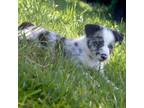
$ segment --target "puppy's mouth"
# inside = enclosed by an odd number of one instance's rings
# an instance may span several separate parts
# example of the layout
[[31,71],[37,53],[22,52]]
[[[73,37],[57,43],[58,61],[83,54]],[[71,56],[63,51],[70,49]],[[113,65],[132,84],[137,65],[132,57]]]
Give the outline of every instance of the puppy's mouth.
[[100,58],[99,61],[102,62],[106,61],[108,59],[104,59]]
[[[109,57],[105,54],[101,54],[100,52],[95,52],[97,53],[92,53],[96,56],[97,60],[100,60],[98,61],[103,62],[107,60],[108,58]],[[94,57],[94,56],[93,55],[93,57]],[[91,58],[92,58],[92,57],[91,56]]]

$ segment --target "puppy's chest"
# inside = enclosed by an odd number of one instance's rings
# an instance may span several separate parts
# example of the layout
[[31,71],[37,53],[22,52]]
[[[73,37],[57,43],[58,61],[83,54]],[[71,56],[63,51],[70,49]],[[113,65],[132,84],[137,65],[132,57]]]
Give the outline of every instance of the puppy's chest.
[[81,46],[77,45],[79,43],[75,44],[77,43],[69,40],[66,42],[64,47],[66,56],[69,57],[72,61],[73,59],[73,62],[84,65],[85,66],[92,67],[90,68],[95,68],[96,67],[97,68],[99,64],[99,62],[97,60],[93,59],[90,58],[87,53],[85,49],[84,51],[83,47],[82,49]]

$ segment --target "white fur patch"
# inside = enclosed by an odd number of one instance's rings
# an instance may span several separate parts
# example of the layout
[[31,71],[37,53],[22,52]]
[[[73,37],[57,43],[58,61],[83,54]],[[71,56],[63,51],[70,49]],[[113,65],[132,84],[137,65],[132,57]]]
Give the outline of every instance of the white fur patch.
[[103,29],[102,33],[103,31],[103,34],[104,44],[107,45],[113,42],[114,42],[115,38],[114,40],[114,35],[113,34],[110,30],[106,29]]

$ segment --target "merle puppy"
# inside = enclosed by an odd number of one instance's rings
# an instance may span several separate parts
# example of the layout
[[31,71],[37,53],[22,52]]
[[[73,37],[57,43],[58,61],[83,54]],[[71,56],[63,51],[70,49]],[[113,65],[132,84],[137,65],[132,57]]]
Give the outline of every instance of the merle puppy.
[[58,35],[57,33],[53,32],[51,32],[41,27],[33,25],[33,24],[26,22],[20,25],[18,29],[19,29],[19,39],[20,41],[23,37],[23,33],[24,34],[27,40],[30,41],[37,41],[39,42],[41,46],[48,47],[52,50],[53,54],[55,52],[57,44],[61,44],[61,46],[63,50],[64,55],[69,58],[75,63],[77,63],[77,65],[81,64],[87,67],[94,68],[97,70],[99,70],[102,63],[108,59],[113,49],[115,43],[117,42],[121,43],[123,39],[122,35],[120,32],[113,30],[107,28],[100,25],[90,24],[85,25],[85,35],[78,38],[72,39],[68,39]]
[[50,56],[52,56],[54,55],[56,48],[57,45],[60,45],[64,55],[70,59],[77,65],[79,66],[81,64],[85,67],[86,67],[98,70],[102,70],[104,62],[105,61],[108,59],[114,47],[114,45],[117,41],[118,42],[121,44],[123,40],[123,37],[121,33],[117,31],[104,27],[100,25],[93,24],[89,24],[85,25],[85,35],[78,38],[72,39],[65,38],[61,36],[54,32],[51,32],[43,28],[32,24],[27,22],[20,24],[19,28],[19,39],[20,41],[23,37],[23,33],[24,34],[27,40],[30,41],[37,41],[39,42],[41,47],[48,47],[52,50],[50,50],[54,54]]

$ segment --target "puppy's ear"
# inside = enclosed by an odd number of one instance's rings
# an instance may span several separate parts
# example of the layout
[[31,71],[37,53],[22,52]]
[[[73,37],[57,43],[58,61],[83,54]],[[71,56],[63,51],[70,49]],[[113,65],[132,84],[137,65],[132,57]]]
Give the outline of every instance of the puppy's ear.
[[114,35],[116,43],[117,42],[119,42],[119,44],[121,44],[123,40],[123,34],[117,31],[113,30],[112,31]]
[[103,27],[99,25],[91,24],[86,24],[85,27],[85,32],[87,37],[89,37],[93,35],[94,35],[94,33],[102,29]]

